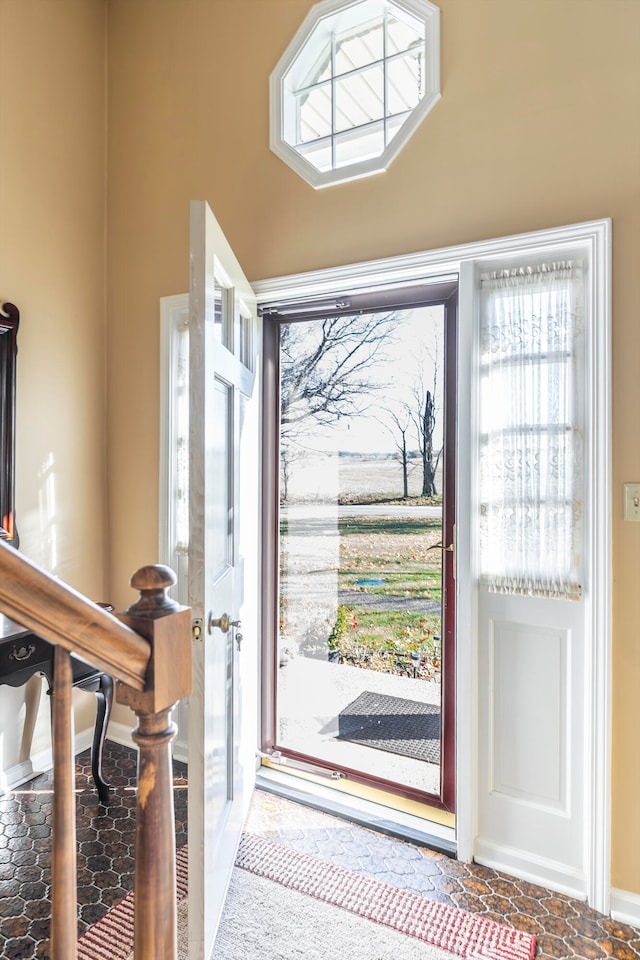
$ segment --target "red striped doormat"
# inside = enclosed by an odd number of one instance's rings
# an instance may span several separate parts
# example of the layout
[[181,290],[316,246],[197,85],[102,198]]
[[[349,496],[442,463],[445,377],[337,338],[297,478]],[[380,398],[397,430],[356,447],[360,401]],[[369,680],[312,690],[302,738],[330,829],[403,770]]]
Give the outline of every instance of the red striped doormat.
[[236,861],[237,866],[323,901],[343,908],[360,916],[426,942],[467,960],[529,960],[535,956],[535,936],[510,928],[489,919],[435,902],[416,894],[302,853],[260,836],[243,833]]
[[[364,918],[425,942],[466,960],[531,960],[535,954],[535,937],[483,917],[429,900],[419,895],[318,859],[257,835],[243,834],[236,859],[236,866],[326,903],[342,908]],[[133,894],[130,894],[78,940],[78,960],[128,960],[133,950]],[[178,901],[187,895],[187,846],[177,853]]]
[[[134,923],[134,895],[133,891],[117,904],[99,921],[88,929],[77,942],[77,960],[127,960],[133,949]],[[186,844],[176,852],[177,901],[182,900],[187,894],[188,866],[188,852]]]

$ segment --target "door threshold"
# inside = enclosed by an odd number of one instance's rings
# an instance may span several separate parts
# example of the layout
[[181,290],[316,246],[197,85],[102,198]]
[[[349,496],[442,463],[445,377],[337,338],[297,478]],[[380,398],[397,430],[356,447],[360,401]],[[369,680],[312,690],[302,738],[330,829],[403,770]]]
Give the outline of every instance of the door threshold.
[[341,793],[334,789],[295,774],[281,772],[263,764],[256,774],[256,788],[374,830],[385,835],[427,848],[455,859],[457,854],[457,848],[455,828],[441,823],[437,823],[351,794]]

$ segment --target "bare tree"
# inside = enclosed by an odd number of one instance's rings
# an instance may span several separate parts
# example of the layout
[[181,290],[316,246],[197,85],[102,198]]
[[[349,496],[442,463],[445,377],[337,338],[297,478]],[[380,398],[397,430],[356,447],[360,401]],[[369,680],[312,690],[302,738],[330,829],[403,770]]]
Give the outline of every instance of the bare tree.
[[403,480],[403,499],[407,499],[409,495],[408,487],[409,463],[411,456],[407,440],[412,423],[412,409],[405,403],[398,412],[391,410],[386,413],[392,424],[390,425],[384,419],[380,421],[392,434],[396,448],[394,456],[401,464]]
[[287,503],[289,498],[289,486],[292,476],[294,464],[307,456],[306,451],[296,444],[294,438],[290,437],[283,437],[281,440],[280,451],[281,497],[283,503]]
[[436,411],[434,395],[428,389],[424,396],[424,401],[418,422],[418,443],[422,461],[423,475],[422,496],[433,496],[437,494],[435,478],[442,448],[435,455],[433,448],[433,437],[436,421]]
[[316,324],[292,323],[282,325],[280,335],[281,435],[286,436],[294,434],[312,419],[315,425],[331,425],[346,416],[361,413],[368,407],[373,391],[380,388],[381,384],[373,382],[368,373],[372,365],[383,358],[382,346],[392,337],[398,313],[393,312],[384,314],[369,314],[325,319]]
[[437,495],[436,475],[443,447],[434,450],[434,435],[437,422],[438,410],[437,402],[438,394],[438,381],[440,365],[440,354],[439,343],[436,342],[435,351],[429,354],[433,365],[433,378],[430,387],[426,387],[423,362],[420,374],[413,387],[413,401],[411,411],[411,417],[417,433],[418,445],[422,465],[423,479],[421,495],[430,497]]

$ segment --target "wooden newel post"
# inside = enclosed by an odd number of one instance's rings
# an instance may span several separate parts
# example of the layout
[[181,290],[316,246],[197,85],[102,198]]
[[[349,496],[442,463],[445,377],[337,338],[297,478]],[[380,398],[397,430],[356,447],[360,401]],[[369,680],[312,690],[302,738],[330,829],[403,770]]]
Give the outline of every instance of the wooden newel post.
[[167,596],[167,589],[177,581],[169,567],[154,565],[141,568],[131,577],[131,586],[141,591],[140,600],[117,618],[150,641],[151,657],[147,671],[145,690],[139,691],[120,684],[117,689],[117,701],[129,705],[138,716],[138,726],[132,735],[139,749],[136,838],[135,893],[135,960],[176,960],[176,885],[173,781],[170,745],[177,729],[171,720],[171,711],[178,701],[191,692],[191,614],[189,608],[181,607]]

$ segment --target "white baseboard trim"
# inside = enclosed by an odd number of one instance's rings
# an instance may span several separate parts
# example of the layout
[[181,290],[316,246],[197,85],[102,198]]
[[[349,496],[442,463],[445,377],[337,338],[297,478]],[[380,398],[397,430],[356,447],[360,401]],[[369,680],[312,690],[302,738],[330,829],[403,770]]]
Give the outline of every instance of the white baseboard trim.
[[[37,773],[47,771],[53,769],[53,758],[51,746],[32,756],[31,760],[34,772],[31,776],[35,776]],[[88,728],[75,734],[74,739],[74,756],[90,748],[93,740],[93,726]]]
[[172,748],[172,755],[177,761],[188,764],[188,742],[177,738],[173,741]]
[[[52,750],[50,746],[44,750],[32,755],[28,760],[23,761],[8,768],[0,773],[0,793],[8,792],[31,780],[40,773],[47,772],[53,768],[53,761]],[[93,736],[93,726],[74,735],[74,756],[91,747]]]
[[619,923],[628,924],[640,928],[640,895],[616,888],[611,888],[610,895],[610,911],[611,917]]
[[529,853],[516,848],[498,845],[482,839],[476,839],[474,846],[474,861],[533,883],[538,884],[577,899],[587,900],[586,879],[582,873],[563,863],[533,856]]
[[108,727],[107,738],[120,745],[134,749],[137,749],[132,737],[133,730],[130,725],[111,720]]
[[[132,730],[129,725],[114,721],[110,721],[108,730],[107,739],[126,747],[137,749],[132,737]],[[177,760],[184,763],[188,763],[188,742],[185,740],[180,740],[177,738],[173,741],[172,748],[172,756]]]
[[30,759],[14,765],[8,768],[0,773],[0,794],[10,791],[31,779],[35,776],[33,764],[33,761]]

